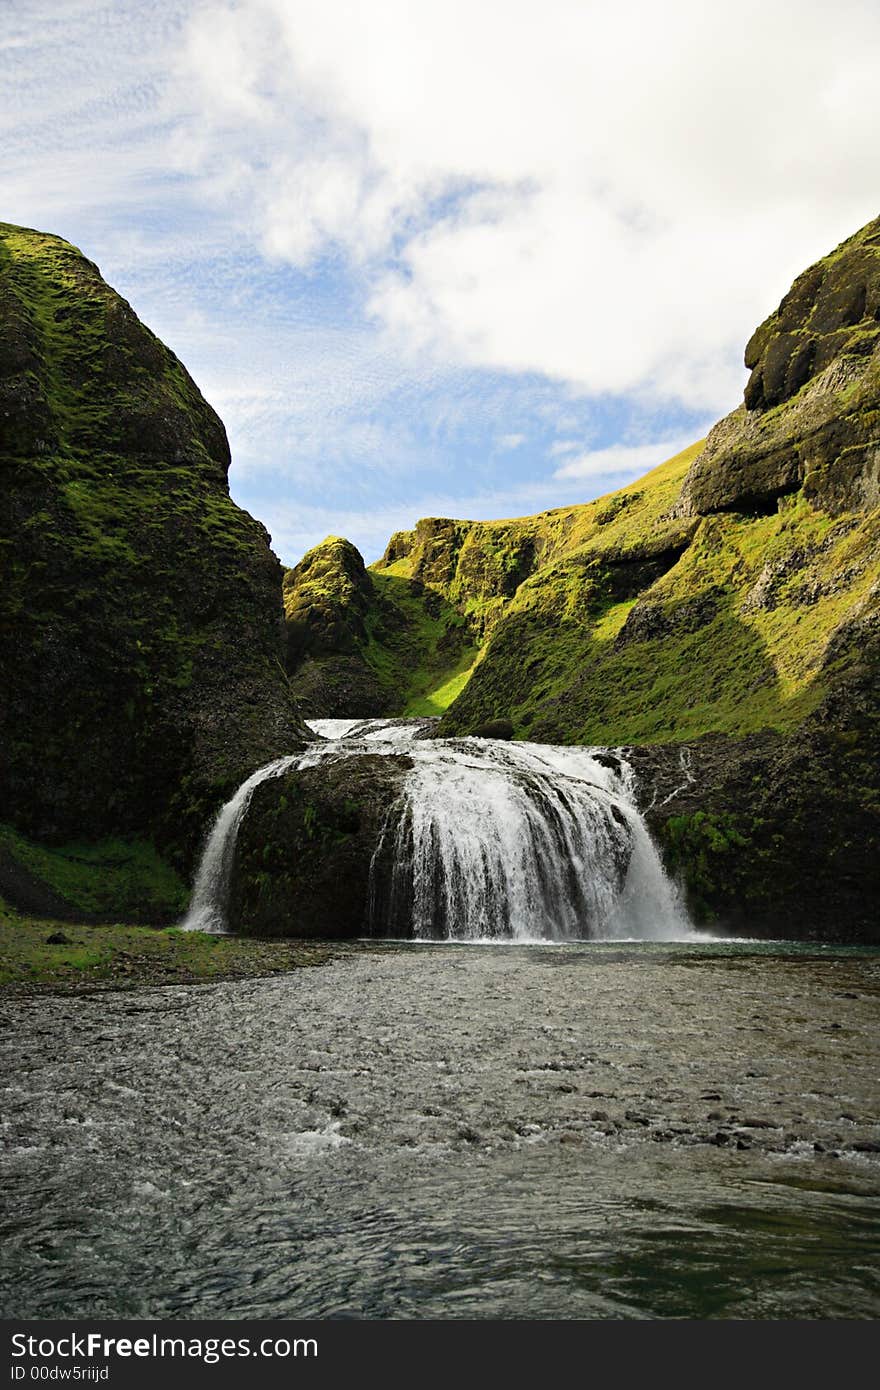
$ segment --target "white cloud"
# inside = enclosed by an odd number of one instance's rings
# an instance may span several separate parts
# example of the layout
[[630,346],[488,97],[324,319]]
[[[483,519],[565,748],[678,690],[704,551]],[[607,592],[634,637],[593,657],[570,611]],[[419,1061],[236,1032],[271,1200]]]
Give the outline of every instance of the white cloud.
[[591,451],[585,451],[570,459],[555,471],[554,477],[560,479],[587,479],[625,474],[636,477],[659,464],[673,457],[694,442],[694,437],[687,436],[634,446],[619,445]]
[[345,535],[359,548],[368,564],[382,555],[389,538],[395,531],[412,529],[421,517],[448,517],[473,520],[494,520],[532,514],[548,508],[570,505],[584,500],[579,490],[571,496],[561,496],[559,484],[536,482],[510,488],[470,492],[426,490],[410,501],[345,508],[305,504],[298,500],[293,506],[280,501],[263,510],[261,517],[270,531],[274,548],[285,563],[291,564],[307,550],[332,533]]
[[870,58],[880,42],[880,11],[872,0],[839,0],[831,25],[825,0],[741,0],[735,12],[697,0],[623,0],[612,7],[600,0],[381,0],[208,0],[194,13],[178,71],[188,105],[184,165],[247,226],[267,254],[308,269],[328,255],[342,255],[357,272],[377,323],[399,355],[427,354],[434,362],[542,374],[584,393],[635,394],[644,400],[679,400],[692,409],[720,411],[734,402],[742,386],[742,344],[801,269],[876,212],[875,153],[880,135],[880,93]]
[[825,0],[741,0],[734,12],[696,0],[622,0],[614,6],[588,0],[276,0],[21,0],[0,17],[0,151],[7,217],[71,237],[184,361],[230,428],[234,495],[282,535],[286,559],[328,531],[345,532],[377,554],[390,530],[429,512],[488,517],[568,504],[625,481],[693,438],[740,395],[742,344],[803,267],[875,213],[879,99],[875,68],[880,12],[872,0],[840,0],[830,24]]

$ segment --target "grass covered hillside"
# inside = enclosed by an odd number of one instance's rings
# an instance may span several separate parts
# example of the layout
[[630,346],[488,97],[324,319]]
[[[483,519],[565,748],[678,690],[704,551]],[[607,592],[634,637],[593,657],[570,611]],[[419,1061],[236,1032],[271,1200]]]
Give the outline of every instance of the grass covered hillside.
[[461,689],[478,651],[465,618],[439,592],[408,578],[365,567],[361,555],[349,541],[330,536],[285,575],[284,588],[288,668],[293,692],[306,716],[436,715],[442,712]]
[[[497,619],[466,690],[444,721],[444,732],[465,732],[495,715],[508,715],[520,735],[549,740],[619,743],[688,740],[707,733],[745,734],[764,729],[791,731],[813,712],[850,668],[861,666],[872,650],[880,583],[880,220],[872,223],[799,278],[776,312],[756,331],[745,352],[752,371],[742,406],[714,428],[706,442],[583,512],[569,527],[564,548],[555,543],[550,516],[547,539],[533,542],[545,562],[520,585]],[[660,573],[639,572],[635,561],[656,563]]]
[[[232,503],[227,489],[229,454],[224,427],[176,357],[155,338],[78,249],[55,236],[0,223],[0,666],[4,672],[0,702],[0,818],[8,828],[0,840],[0,879],[36,885],[44,870],[62,898],[65,884],[77,901],[92,901],[83,880],[92,861],[96,880],[113,878],[108,865],[127,862],[142,905],[161,898],[167,913],[181,893],[152,855],[153,842],[183,868],[217,801],[256,766],[291,746],[303,733],[282,668],[281,569],[262,526]],[[69,863],[27,854],[30,841],[65,850]]]
[[743,734],[766,728],[791,731],[818,705],[852,656],[832,646],[832,639],[876,607],[878,516],[876,509],[831,513],[812,504],[800,489],[778,500],[770,514],[726,513],[703,517],[679,511],[682,487],[704,446],[699,442],[630,486],[586,505],[511,521],[473,524],[430,519],[395,537],[373,574],[421,583],[461,613],[480,648],[468,681],[442,720],[443,733],[466,733],[495,717],[510,717],[517,735],[545,741],[611,743],[684,741],[712,732]]
[[588,538],[605,534],[623,557],[618,579],[629,591],[661,572],[680,554],[695,526],[689,518],[671,521],[662,514],[674,503],[687,466],[699,449],[697,445],[655,471],[651,491],[615,494],[599,503],[550,511],[537,516],[497,522],[471,522],[432,518],[420,521],[414,531],[394,534],[381,561],[367,569],[354,545],[340,537],[329,537],[285,575],[284,592],[292,689],[307,715],[376,716],[387,714],[440,715],[461,695],[497,625],[514,605],[530,577],[578,552]]
[[[771,516],[728,515],[700,518],[681,553],[655,551],[654,493],[676,475],[680,487],[687,467],[675,460],[602,504],[625,502],[616,526],[598,528],[566,555],[537,571],[519,589],[487,641],[469,685],[444,722],[447,732],[465,732],[492,716],[510,716],[518,734],[545,741],[619,743],[688,740],[710,732],[744,734],[766,728],[791,730],[820,703],[846,657],[829,655],[833,638],[850,622],[876,608],[878,513],[847,513],[834,517],[814,509],[800,493],[786,498]],[[661,572],[653,579],[647,566],[652,562]]]
[[805,273],[748,343],[745,358],[752,371],[743,403],[708,436],[630,486],[588,504],[495,523],[429,518],[393,536],[381,561],[367,572],[348,542],[328,540],[287,576],[287,615],[295,633],[294,683],[314,714],[444,713],[442,733],[468,733],[495,718],[510,718],[517,736],[547,741],[609,743],[688,741],[711,732],[740,736],[765,729],[790,732],[812,713],[851,665],[865,660],[864,642],[847,640],[877,612],[880,452],[880,221],[874,221]]
[[817,506],[799,489],[776,500],[772,511],[695,515],[680,509],[681,489],[705,446],[699,442],[635,483],[592,503],[510,521],[469,523],[433,518],[393,537],[382,560],[367,571],[350,543],[329,538],[286,577],[286,605],[293,646],[294,689],[310,714],[362,715],[444,713],[442,733],[467,733],[498,716],[512,719],[516,736],[548,741],[610,744],[691,740],[710,732],[740,735],[768,728],[790,732],[815,708],[856,654],[840,645],[847,626],[876,611],[880,518],[877,509],[830,512]]

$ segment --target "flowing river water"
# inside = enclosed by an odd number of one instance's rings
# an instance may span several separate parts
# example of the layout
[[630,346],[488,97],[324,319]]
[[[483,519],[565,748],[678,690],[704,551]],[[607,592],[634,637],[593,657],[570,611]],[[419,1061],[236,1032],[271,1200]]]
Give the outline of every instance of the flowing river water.
[[[606,751],[458,741],[408,744],[407,812],[389,829],[401,878],[370,915],[372,933],[446,939],[349,943],[330,964],[267,980],[59,996],[8,996],[0,1004],[2,1186],[0,1312],[7,1317],[313,1318],[876,1317],[880,1312],[880,1134],[876,1034],[880,953],[868,949],[701,939],[686,920],[635,807],[625,766]],[[253,786],[293,765],[398,748],[420,726],[340,721],[314,726],[335,739],[259,771],[222,810],[207,844],[187,925],[222,931],[231,855]]]
[[62,997],[6,998],[1,1009],[3,1159],[0,1302],[4,1316],[490,1318],[675,1317],[875,1317],[880,1311],[876,1017],[880,956],[860,949],[691,943],[411,944],[351,946],[333,963],[272,980]]

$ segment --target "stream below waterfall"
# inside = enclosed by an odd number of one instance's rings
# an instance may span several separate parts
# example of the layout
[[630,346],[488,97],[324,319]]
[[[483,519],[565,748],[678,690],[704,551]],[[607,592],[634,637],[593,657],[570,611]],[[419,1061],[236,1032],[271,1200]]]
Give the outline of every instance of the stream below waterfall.
[[629,770],[614,751],[422,738],[426,721],[318,721],[316,744],[255,773],[221,811],[208,839],[186,926],[222,932],[235,839],[255,786],[289,769],[370,753],[412,755],[400,807],[382,832],[391,881],[371,882],[370,940],[340,944],[331,963],[270,980],[0,999],[2,1185],[0,1315],[36,1318],[871,1318],[880,1315],[880,1112],[875,1051],[880,954],[867,948],[711,940],[692,931],[637,810]]
[[333,963],[269,980],[61,996],[5,997],[0,1002],[2,1184],[0,1312],[7,1317],[301,1318],[876,1317],[880,1311],[880,1130],[875,1060],[880,955],[857,948],[694,942],[532,944],[349,944]]

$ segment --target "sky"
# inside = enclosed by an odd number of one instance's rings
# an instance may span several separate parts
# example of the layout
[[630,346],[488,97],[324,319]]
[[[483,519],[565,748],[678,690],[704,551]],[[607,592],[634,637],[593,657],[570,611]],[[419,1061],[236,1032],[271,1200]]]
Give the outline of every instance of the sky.
[[226,424],[232,448],[231,495],[268,526],[276,552],[289,565],[329,533],[347,535],[372,562],[392,533],[427,515],[503,518],[591,499],[624,484],[695,440],[742,398],[744,343],[802,270],[878,213],[880,5],[864,0],[614,0],[148,0],[0,0],[0,219],[58,233],[77,244],[182,360]]

